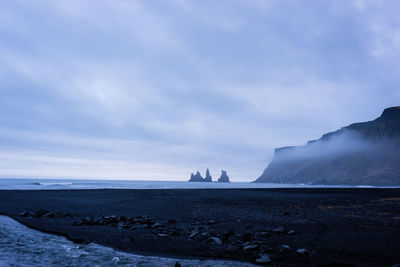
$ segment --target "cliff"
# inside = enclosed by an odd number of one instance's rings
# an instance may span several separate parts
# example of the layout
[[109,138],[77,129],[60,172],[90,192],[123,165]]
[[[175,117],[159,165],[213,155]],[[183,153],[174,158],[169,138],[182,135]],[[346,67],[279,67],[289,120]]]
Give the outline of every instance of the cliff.
[[334,132],[324,134],[320,139],[309,141],[305,146],[276,148],[273,159],[263,173],[255,182],[282,183],[332,184],[359,185],[400,185],[400,107],[392,107],[384,110],[380,117],[372,121],[351,124]]

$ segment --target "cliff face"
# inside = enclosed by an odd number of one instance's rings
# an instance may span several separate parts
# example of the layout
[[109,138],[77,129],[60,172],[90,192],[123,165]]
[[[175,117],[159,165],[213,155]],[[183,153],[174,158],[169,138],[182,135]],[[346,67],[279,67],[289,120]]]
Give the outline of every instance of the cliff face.
[[364,185],[400,185],[400,107],[392,107],[384,110],[380,117],[372,121],[352,124],[337,131],[325,134],[318,140],[309,141],[305,146],[297,147],[288,147],[275,149],[274,159],[255,182],[292,183],[331,184]]

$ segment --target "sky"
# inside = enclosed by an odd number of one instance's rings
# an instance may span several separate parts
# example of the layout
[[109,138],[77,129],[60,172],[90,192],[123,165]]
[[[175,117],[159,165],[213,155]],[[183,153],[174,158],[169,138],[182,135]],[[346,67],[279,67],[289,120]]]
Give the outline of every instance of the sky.
[[385,107],[400,105],[400,2],[395,0],[322,0],[299,1],[263,0],[145,0],[141,1],[127,0],[5,0],[0,2],[0,177],[162,180],[187,180],[192,172],[209,168],[215,180],[223,168],[233,181],[254,181],[273,158],[273,148],[301,144],[354,122],[371,120],[379,116]]

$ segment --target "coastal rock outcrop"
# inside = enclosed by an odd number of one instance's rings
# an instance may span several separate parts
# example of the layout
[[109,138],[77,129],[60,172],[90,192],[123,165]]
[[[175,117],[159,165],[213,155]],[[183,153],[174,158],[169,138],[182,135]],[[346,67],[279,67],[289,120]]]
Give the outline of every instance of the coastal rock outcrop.
[[226,171],[222,170],[222,172],[220,178],[219,177],[218,182],[223,182],[228,183],[230,182],[229,177],[230,176],[228,176]]
[[192,172],[190,179],[189,178],[188,182],[212,182],[212,178],[210,174],[209,169],[207,169],[206,172],[206,176],[207,177],[203,178],[198,170],[196,173],[197,174],[193,174]]
[[336,131],[325,134],[318,140],[309,141],[305,146],[277,148],[270,164],[255,182],[325,184],[362,185],[400,185],[400,106],[385,109],[380,117],[372,121],[351,124]]
[[207,167],[206,173],[205,182],[212,182],[212,178],[210,174],[209,170]]

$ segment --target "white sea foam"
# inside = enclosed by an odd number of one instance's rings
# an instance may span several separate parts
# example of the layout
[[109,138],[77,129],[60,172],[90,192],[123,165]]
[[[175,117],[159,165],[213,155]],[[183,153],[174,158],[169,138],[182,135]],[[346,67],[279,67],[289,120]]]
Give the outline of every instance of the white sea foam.
[[254,266],[252,264],[229,261],[176,259],[152,256],[144,256],[121,252],[117,251],[113,249],[92,243],[84,245],[78,245],[62,237],[43,233],[29,228],[21,224],[6,216],[0,216],[0,267],[19,266],[23,267],[28,266],[138,266],[142,267],[157,266],[174,266],[176,262],[180,262],[182,266],[198,266],[202,267],[221,266],[235,267],[242,266]]

